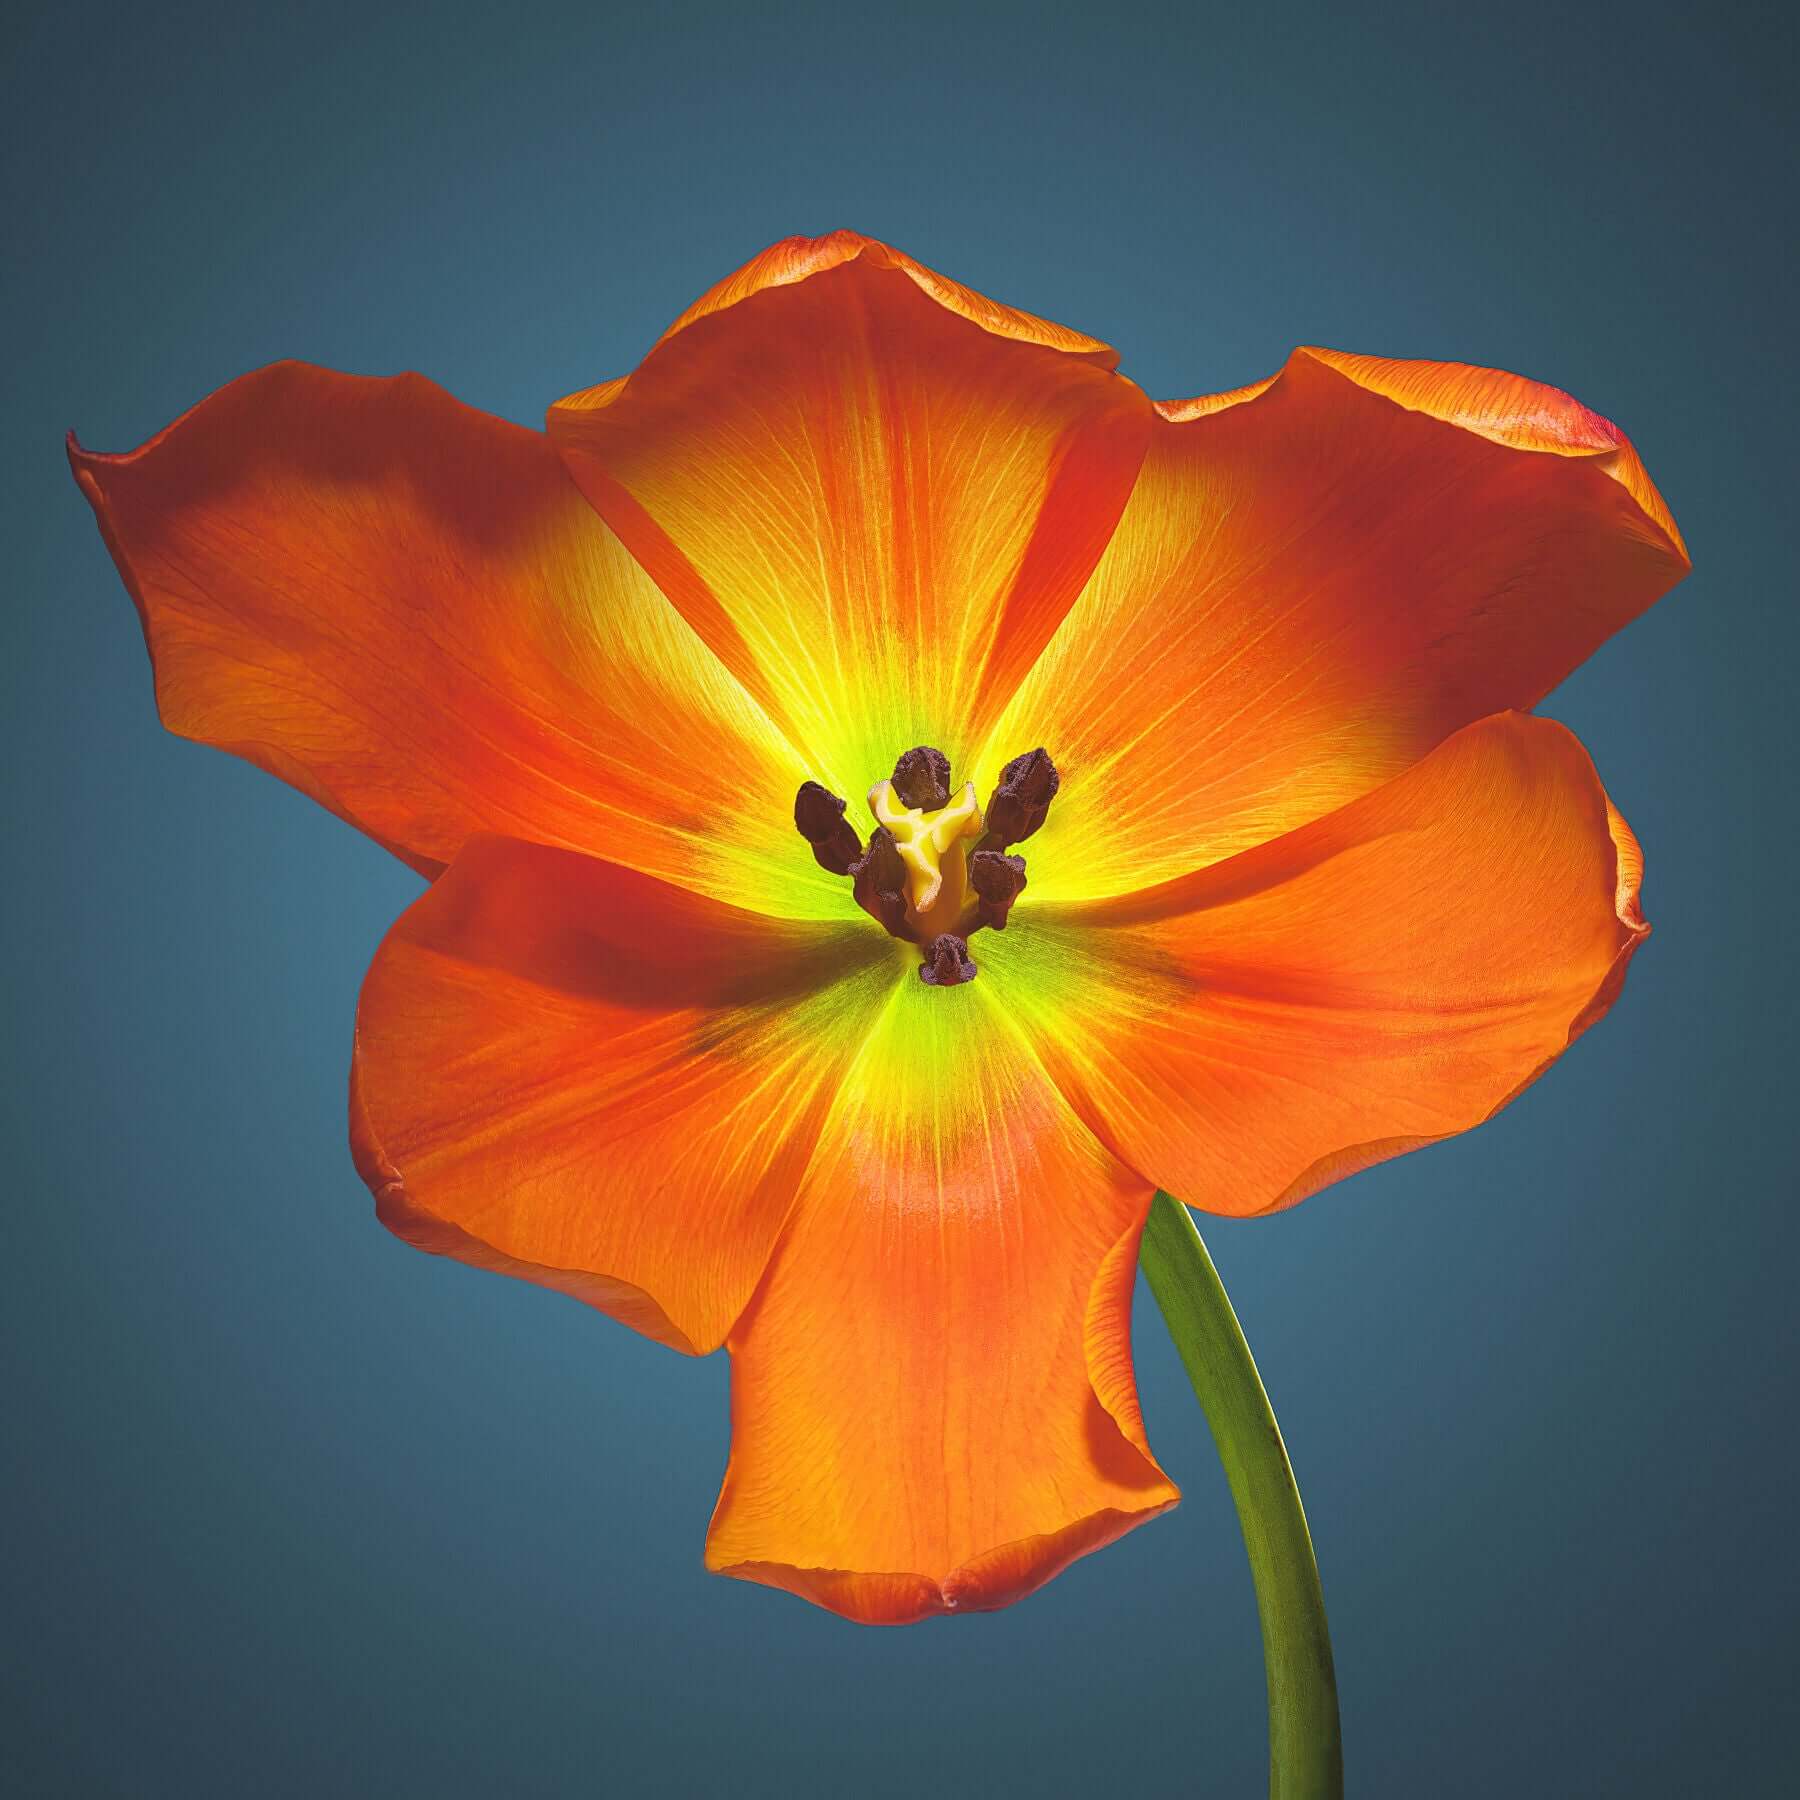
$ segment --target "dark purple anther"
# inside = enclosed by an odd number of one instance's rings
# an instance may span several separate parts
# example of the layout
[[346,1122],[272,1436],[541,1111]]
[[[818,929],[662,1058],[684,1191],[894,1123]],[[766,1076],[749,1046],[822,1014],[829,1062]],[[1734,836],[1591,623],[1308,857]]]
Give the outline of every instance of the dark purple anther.
[[969,884],[979,900],[979,924],[998,930],[1004,928],[1009,910],[1026,885],[1026,864],[1024,858],[989,849],[975,851],[968,861]]
[[1060,786],[1060,776],[1046,751],[1040,747],[1013,759],[1003,768],[1001,780],[987,807],[985,817],[987,831],[983,848],[1003,850],[1027,839],[1041,827]]
[[892,835],[885,827],[877,826],[870,838],[867,850],[849,870],[854,880],[854,896],[858,903],[893,936],[904,939],[912,937],[906,922],[906,868]]
[[839,875],[848,874],[862,853],[862,846],[854,829],[844,817],[846,802],[815,781],[808,780],[799,787],[794,807],[796,829],[811,843],[816,862],[828,872]]
[[971,958],[966,940],[959,936],[947,933],[934,939],[927,952],[927,960],[919,969],[920,979],[930,985],[943,986],[955,985],[975,979],[977,968]]
[[892,788],[904,806],[934,812],[948,805],[950,796],[950,765],[942,752],[929,746],[918,746],[904,753],[896,763],[892,777]]

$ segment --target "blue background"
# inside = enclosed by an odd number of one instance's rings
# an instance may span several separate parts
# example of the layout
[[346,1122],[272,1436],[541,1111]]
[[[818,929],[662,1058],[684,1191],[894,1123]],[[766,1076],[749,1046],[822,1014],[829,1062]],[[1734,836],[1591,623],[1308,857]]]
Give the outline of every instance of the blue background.
[[853,223],[988,292],[1109,338],[1152,394],[1219,390],[1268,373],[1296,342],[1504,365],[1565,386],[1630,430],[1691,539],[1697,573],[1554,695],[1645,841],[1654,936],[1612,1018],[1490,1127],[1360,1177],[1279,1219],[1208,1231],[1286,1429],[1314,1525],[1338,1651],[1351,1791],[1361,1796],[1750,1795],[1790,1791],[1794,1676],[1793,731],[1793,30],[1773,8],[1156,8],[541,6],[61,7],[14,24],[5,57],[4,882],[5,1079],[3,1561],[7,1764],[25,1794],[1259,1793],[1265,1709],[1252,1593],[1224,1482],[1153,1307],[1139,1295],[1140,1374],[1151,1432],[1187,1503],[1006,1613],[876,1633],[701,1569],[700,1546],[726,1453],[726,1360],[680,1360],[568,1301],[411,1252],[378,1228],[345,1148],[343,1083],[359,977],[416,880],[379,850],[250,767],[161,734],[137,625],[60,451],[69,424],[95,449],[130,448],[223,380],[284,355],[374,373],[418,366],[476,405],[535,425],[548,399],[629,368],[686,302],[771,239]]

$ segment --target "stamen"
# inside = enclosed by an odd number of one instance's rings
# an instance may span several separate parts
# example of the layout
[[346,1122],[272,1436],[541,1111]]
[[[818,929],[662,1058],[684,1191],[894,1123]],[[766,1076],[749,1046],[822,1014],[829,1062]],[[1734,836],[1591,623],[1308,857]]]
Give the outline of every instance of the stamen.
[[818,782],[809,780],[802,784],[797,793],[794,809],[795,826],[811,845],[818,865],[836,875],[848,874],[862,853],[862,846],[855,830],[845,818],[846,801],[832,794]]
[[865,849],[846,817],[846,802],[815,781],[803,782],[796,795],[793,820],[822,868],[852,878],[855,901],[893,937],[925,948],[920,977],[930,986],[959,985],[975,978],[977,969],[968,949],[968,936],[983,927],[1005,930],[1012,907],[1027,885],[1026,859],[1006,852],[1042,827],[1061,776],[1043,747],[1008,761],[985,816],[970,781],[953,795],[949,760],[933,746],[919,744],[899,757],[892,777],[871,787],[867,798],[876,823]]
[[858,903],[892,935],[903,940],[913,936],[907,925],[906,900],[907,870],[890,831],[878,826],[871,835],[867,850],[849,871],[854,880],[854,895]]
[[978,899],[978,923],[999,930],[1004,929],[1011,906],[1026,886],[1026,862],[1022,856],[1004,854],[991,849],[981,849],[970,856],[968,864],[969,882]]
[[1041,746],[1008,762],[986,812],[988,833],[981,848],[1002,850],[1030,838],[1044,823],[1050,804],[1060,788],[1060,776],[1046,751]]
[[918,746],[904,753],[897,761],[892,776],[892,787],[905,807],[930,812],[947,806],[950,798],[950,764],[942,752],[930,746]]
[[944,933],[934,939],[927,953],[928,960],[919,968],[920,979],[930,985],[944,986],[957,985],[975,978],[977,969],[971,958],[966,940],[956,934]]

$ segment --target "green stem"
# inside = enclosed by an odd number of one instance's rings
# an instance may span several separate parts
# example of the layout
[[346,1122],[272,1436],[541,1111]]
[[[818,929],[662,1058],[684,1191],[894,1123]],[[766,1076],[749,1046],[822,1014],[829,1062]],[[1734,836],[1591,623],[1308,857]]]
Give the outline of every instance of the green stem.
[[1268,1686],[1271,1800],[1341,1800],[1343,1784],[1341,1742],[1333,1661],[1320,1581],[1304,1511],[1282,1437],[1251,1354],[1223,1285],[1187,1208],[1159,1191],[1143,1235],[1139,1258],[1215,1439],[1238,1512],[1254,1582],[1262,1633]]

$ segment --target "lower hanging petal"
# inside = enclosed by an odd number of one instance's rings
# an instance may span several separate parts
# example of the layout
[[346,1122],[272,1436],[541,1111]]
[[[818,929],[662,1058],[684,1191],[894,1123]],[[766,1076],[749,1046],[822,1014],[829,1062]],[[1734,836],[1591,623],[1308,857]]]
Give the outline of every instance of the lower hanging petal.
[[1307,827],[1193,875],[1130,897],[1032,912],[1030,927],[983,946],[984,976],[1002,988],[1070,1102],[1113,1151],[1161,1187],[1206,1211],[1247,1216],[1289,1205],[1370,1164],[1479,1124],[1511,1100],[1609,1008],[1647,928],[1637,907],[1642,855],[1576,739],[1558,723],[1503,713],[1461,731],[1402,777]]
[[905,982],[845,1079],[764,1286],[731,1334],[733,1451],[706,1548],[709,1568],[785,1588],[860,1622],[901,1624],[929,1614],[1004,1606],[1179,1498],[1148,1450],[1131,1375],[1129,1323],[1137,1244],[1152,1189],[1104,1151],[1064,1103],[980,980],[950,990]]
[[352,1143],[384,1224],[419,1247],[571,1293],[674,1348],[701,1353],[718,1346],[760,1279],[840,1080],[896,979],[889,943],[860,927],[768,920],[571,852],[497,838],[476,838],[394,927],[374,959],[359,1005],[352,1090]]

